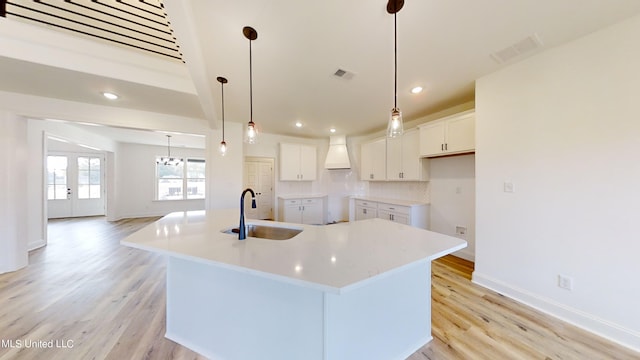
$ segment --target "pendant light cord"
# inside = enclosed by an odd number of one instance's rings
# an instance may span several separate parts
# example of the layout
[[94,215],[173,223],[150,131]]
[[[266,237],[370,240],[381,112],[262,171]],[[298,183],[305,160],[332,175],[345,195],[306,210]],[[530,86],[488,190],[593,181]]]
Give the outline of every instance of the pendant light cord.
[[172,136],[168,135],[167,134],[168,144],[168,156],[169,160],[171,158],[170,151],[170,137]]
[[394,12],[394,109],[397,109],[397,19],[397,12],[398,11]]
[[224,118],[225,120],[224,103],[224,83],[221,82],[222,103],[222,139],[223,143],[225,139]]
[[253,122],[253,116],[252,118],[253,113],[252,104],[252,48],[251,44],[252,42],[251,38],[249,42],[250,66],[250,122]]

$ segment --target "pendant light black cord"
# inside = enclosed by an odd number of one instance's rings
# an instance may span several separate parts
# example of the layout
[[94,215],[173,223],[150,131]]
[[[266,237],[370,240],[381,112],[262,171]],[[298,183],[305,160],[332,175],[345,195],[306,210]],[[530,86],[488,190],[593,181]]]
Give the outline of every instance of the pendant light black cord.
[[253,119],[252,114],[253,114],[252,107],[252,47],[251,45],[252,41],[250,38],[249,43],[250,63],[250,122],[253,123]]
[[394,12],[394,109],[397,109],[397,20],[396,22],[397,16],[397,12],[398,11]]
[[223,143],[225,139],[224,118],[225,120],[224,103],[224,84],[225,83],[221,82],[222,104],[222,139]]

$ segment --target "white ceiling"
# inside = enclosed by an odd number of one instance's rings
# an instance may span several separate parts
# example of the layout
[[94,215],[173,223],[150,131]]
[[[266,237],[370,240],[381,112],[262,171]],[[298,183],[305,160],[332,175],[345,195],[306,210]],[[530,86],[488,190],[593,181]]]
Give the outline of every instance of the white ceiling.
[[[330,127],[336,127],[338,134],[359,135],[385,128],[389,112],[393,105],[393,16],[386,13],[386,1],[356,0],[345,1],[257,0],[195,0],[191,1],[165,1],[165,8],[198,95],[136,83],[134,79],[115,79],[14,60],[9,57],[0,57],[0,90],[25,93],[77,101],[103,104],[105,100],[86,95],[106,83],[113,91],[126,93],[125,100],[111,105],[183,116],[202,118],[217,127],[220,116],[220,84],[214,79],[223,75],[230,81],[225,87],[225,116],[227,121],[244,122],[249,121],[249,42],[242,34],[242,28],[248,24],[258,31],[258,39],[253,42],[253,72],[254,120],[263,132],[311,137],[328,137]],[[404,7],[398,14],[398,104],[407,121],[474,99],[475,79],[532,55],[640,13],[640,0],[406,0]],[[535,34],[543,42],[542,47],[500,65],[490,55]],[[350,81],[332,75],[339,68],[354,72]],[[415,96],[408,91],[419,84],[426,90]],[[300,130],[293,125],[299,120],[305,125]]]

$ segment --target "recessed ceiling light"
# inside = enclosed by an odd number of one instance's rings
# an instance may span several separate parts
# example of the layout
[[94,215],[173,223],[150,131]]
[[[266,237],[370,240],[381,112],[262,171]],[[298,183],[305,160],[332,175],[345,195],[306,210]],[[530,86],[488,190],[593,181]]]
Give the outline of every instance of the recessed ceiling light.
[[104,92],[102,93],[104,97],[110,100],[114,100],[118,99],[118,95],[117,95],[113,93],[108,92]]
[[301,128],[303,124],[299,121],[298,120],[295,124],[296,127]]
[[331,133],[335,133],[336,131],[336,129],[335,128],[331,128],[330,131]]
[[419,86],[418,86],[411,89],[411,93],[416,94],[420,93],[421,91],[422,93],[423,88]]

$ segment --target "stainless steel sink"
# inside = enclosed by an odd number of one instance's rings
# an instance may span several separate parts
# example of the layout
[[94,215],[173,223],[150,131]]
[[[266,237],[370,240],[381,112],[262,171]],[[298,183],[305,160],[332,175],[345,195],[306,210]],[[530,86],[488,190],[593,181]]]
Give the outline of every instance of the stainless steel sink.
[[[273,240],[286,240],[292,238],[304,230],[301,229],[266,226],[250,224],[251,225],[247,225],[246,237],[252,237]],[[224,233],[231,234],[238,234],[239,231],[237,227],[229,229],[221,231]]]

